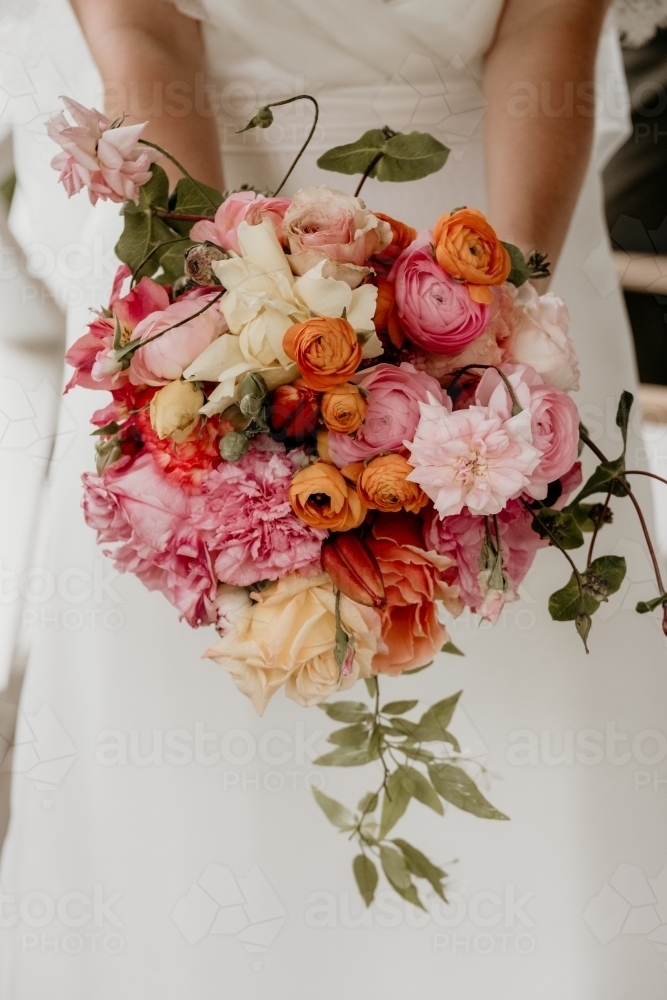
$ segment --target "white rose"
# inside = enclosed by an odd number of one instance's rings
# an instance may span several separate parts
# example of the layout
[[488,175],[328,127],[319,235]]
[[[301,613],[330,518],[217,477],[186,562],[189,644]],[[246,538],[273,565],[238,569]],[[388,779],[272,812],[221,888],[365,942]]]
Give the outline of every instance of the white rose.
[[199,412],[204,402],[204,393],[191,382],[177,380],[169,383],[155,393],[150,402],[150,423],[160,439],[170,438],[177,443],[185,442],[200,420]]
[[576,391],[579,387],[579,370],[577,354],[569,333],[569,316],[566,304],[557,296],[550,292],[540,296],[532,285],[526,282],[519,290],[515,300],[516,316],[516,327],[512,349],[512,362],[532,366],[545,382],[567,391]]

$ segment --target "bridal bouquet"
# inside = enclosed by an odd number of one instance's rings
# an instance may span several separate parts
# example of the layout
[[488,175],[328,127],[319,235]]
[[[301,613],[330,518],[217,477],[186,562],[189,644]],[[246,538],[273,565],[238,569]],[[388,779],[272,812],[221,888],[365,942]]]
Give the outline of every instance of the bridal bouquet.
[[[158,161],[172,156],[141,138],[143,126],[127,126],[65,99],[73,124],[61,113],[47,127],[62,149],[53,162],[69,194],[87,188],[90,198],[122,203],[125,227],[116,250],[121,261],[109,300],[66,355],[74,370],[68,386],[110,391],[111,401],[93,414],[98,471],[84,474],[84,516],[118,566],[164,594],[190,626],[215,625],[220,639],[205,653],[224,668],[260,714],[279,689],[303,707],[319,704],[341,727],[320,765],[356,766],[379,761],[382,782],[352,811],[317,790],[314,795],[331,821],[360,844],[353,871],[368,905],[378,882],[377,860],[394,890],[421,906],[415,878],[425,880],[442,896],[445,873],[408,842],[388,836],[413,798],[442,815],[444,802],[486,818],[505,819],[478,790],[449,727],[459,695],[446,698],[415,716],[416,699],[380,703],[378,678],[421,670],[441,650],[457,655],[446,624],[466,609],[493,623],[517,592],[539,549],[550,544],[562,550],[570,565],[571,580],[549,600],[553,618],[572,621],[586,644],[594,612],[621,584],[626,566],[619,556],[592,556],[612,496],[632,496],[623,455],[610,461],[590,442],[570,393],[578,388],[578,370],[564,303],[551,293],[539,296],[528,279],[548,274],[546,261],[501,241],[481,212],[464,206],[439,214],[428,232],[369,209],[357,195],[367,176],[403,182],[440,169],[448,150],[427,134],[375,130],[320,157],[320,167],[363,176],[354,196],[322,185],[300,190],[291,198],[244,189],[223,195],[183,172],[173,192]],[[601,462],[582,488],[580,442],[590,445]],[[372,701],[324,700],[364,679]],[[569,551],[583,545],[585,532],[593,533],[585,569],[577,569]],[[631,395],[623,394],[617,418],[625,439]],[[267,106],[246,127],[269,127],[273,116]],[[661,580],[654,608],[667,602]],[[603,502],[583,502],[597,492]]]

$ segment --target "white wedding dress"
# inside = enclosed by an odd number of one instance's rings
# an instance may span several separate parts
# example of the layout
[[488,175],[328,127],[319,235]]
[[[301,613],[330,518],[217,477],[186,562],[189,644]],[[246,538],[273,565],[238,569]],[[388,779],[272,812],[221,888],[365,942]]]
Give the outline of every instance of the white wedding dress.
[[[626,555],[629,569],[623,589],[596,615],[587,658],[572,627],[550,621],[546,597],[569,577],[558,552],[541,552],[524,586],[522,603],[511,605],[493,631],[465,619],[451,633],[466,658],[440,655],[429,671],[382,683],[387,695],[433,701],[463,688],[461,709],[451,725],[467,751],[487,767],[483,788],[512,821],[498,824],[449,809],[444,821],[414,803],[396,830],[450,871],[449,904],[417,912],[384,893],[365,915],[351,873],[353,845],[335,832],[313,801],[309,783],[352,805],[372,779],[361,771],[327,771],[312,766],[331,726],[322,712],[302,709],[278,694],[260,720],[225,672],[200,656],[213,637],[210,630],[190,631],[162,596],[114,573],[82,519],[79,477],[94,464],[88,417],[107,397],[76,389],[62,401],[62,446],[52,466],[21,635],[31,645],[15,750],[4,762],[14,773],[11,826],[3,854],[0,911],[0,994],[4,1000],[181,1000],[367,997],[376,1000],[627,1000],[664,998],[667,981],[667,651],[657,620],[634,614],[634,603],[655,593],[634,511],[619,501],[614,526],[604,528],[600,549]],[[356,179],[323,173],[313,165],[318,152],[383,124],[430,131],[453,149],[444,171],[412,185],[366,184],[367,204],[423,228],[453,205],[483,206],[481,59],[493,36],[502,0],[285,0],[206,0],[187,12],[205,19],[212,98],[218,107],[227,184],[276,185],[310,123],[310,108],[278,109],[273,129],[235,135],[258,105],[297,93],[314,93],[322,107],[317,141],[289,180],[288,193],[317,182],[352,190]],[[51,262],[44,279],[67,312],[69,342],[81,334],[90,307],[106,302],[114,265],[111,250],[120,228],[117,205],[89,206],[84,194],[68,202],[48,164],[53,151],[43,132],[43,119],[64,92],[85,104],[101,104],[99,80],[71,12],[61,0],[9,6],[0,28],[16,122],[14,137],[19,184],[11,221],[16,237],[34,254],[38,244]],[[599,169],[624,136],[627,100],[616,38],[610,28],[601,43],[595,154],[553,287],[567,299],[583,374],[578,402],[590,431],[611,455],[620,449],[614,414],[619,392],[634,383],[631,347],[603,228]],[[632,465],[643,462],[645,446],[634,432],[630,444]]]

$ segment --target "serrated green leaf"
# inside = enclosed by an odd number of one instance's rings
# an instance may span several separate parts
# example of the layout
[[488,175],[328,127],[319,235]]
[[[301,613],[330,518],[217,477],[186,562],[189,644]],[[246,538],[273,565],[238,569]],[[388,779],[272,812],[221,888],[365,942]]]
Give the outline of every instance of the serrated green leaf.
[[401,769],[403,773],[402,780],[413,797],[439,814],[443,815],[444,809],[440,800],[436,792],[426,777],[418,770],[408,766]]
[[424,909],[416,889],[413,883],[403,854],[393,847],[382,845],[380,849],[380,857],[383,870],[389,882],[398,894],[419,908]]
[[335,766],[346,767],[361,766],[375,760],[380,756],[379,748],[369,745],[366,749],[360,750],[348,747],[341,747],[317,758],[313,763],[318,766]]
[[400,715],[409,711],[418,704],[418,699],[397,701],[388,703],[381,709],[382,713],[390,715]]
[[383,839],[405,812],[409,804],[411,794],[407,784],[403,783],[401,774],[402,768],[399,768],[389,776],[383,797],[379,837]]
[[518,247],[505,241],[503,244],[509,255],[512,267],[507,279],[508,282],[519,287],[532,277],[531,271],[527,264],[523,253]]
[[460,809],[471,813],[482,818],[501,820],[508,820],[507,816],[498,810],[485,798],[472,779],[461,767],[446,763],[433,763],[428,768],[431,781],[438,794],[444,799]]
[[461,650],[450,640],[441,647],[441,652],[453,655],[465,656],[465,653]]
[[571,512],[542,507],[532,521],[532,528],[543,538],[554,540],[562,549],[574,549],[582,546],[584,541],[582,530],[576,518]]
[[355,724],[335,731],[329,734],[327,738],[330,743],[341,746],[350,746],[361,750],[367,742],[370,734],[368,726],[363,723],[355,723]]
[[372,718],[367,705],[361,702],[341,701],[334,702],[323,702],[319,704],[319,708],[325,712],[328,717],[336,721],[354,723],[368,720]]
[[355,824],[355,820],[352,814],[345,806],[329,797],[319,790],[313,787],[313,795],[323,811],[331,823],[343,830],[349,830],[354,828]]
[[413,875],[426,879],[431,885],[436,893],[446,902],[446,898],[442,884],[442,880],[446,877],[446,872],[435,865],[421,852],[404,840],[397,838],[392,840],[404,856],[408,869]]
[[364,854],[360,854],[354,858],[353,865],[353,872],[361,895],[364,900],[366,906],[369,907],[373,900],[378,882],[378,874],[375,865],[371,859]]

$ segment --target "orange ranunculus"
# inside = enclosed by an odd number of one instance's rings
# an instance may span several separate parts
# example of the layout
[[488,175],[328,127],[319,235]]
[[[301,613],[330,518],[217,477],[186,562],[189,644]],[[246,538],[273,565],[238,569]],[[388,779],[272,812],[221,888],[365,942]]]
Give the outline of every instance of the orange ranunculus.
[[392,242],[377,256],[394,260],[415,240],[418,234],[414,228],[402,222],[382,213],[374,212],[374,216],[390,225],[392,236]]
[[351,383],[344,383],[335,386],[323,394],[321,401],[321,414],[324,423],[329,430],[345,434],[350,434],[357,430],[363,423],[366,416],[367,404],[363,394],[359,387]]
[[385,512],[397,512],[403,510],[416,513],[428,503],[428,497],[417,484],[407,480],[407,475],[414,470],[402,455],[392,453],[375,458],[366,467],[359,478],[357,486],[360,497],[368,507]]
[[347,380],[354,374],[362,359],[362,350],[353,327],[345,318],[317,317],[291,326],[286,332],[283,339],[283,348],[288,356],[296,362],[306,385],[317,391],[324,391]]
[[289,488],[289,500],[296,515],[311,527],[343,532],[357,528],[363,521],[367,510],[355,490],[334,466],[318,461],[296,473]]
[[460,613],[461,607],[458,601],[458,589],[450,584],[456,572],[452,560],[424,550],[424,544],[421,519],[411,514],[380,514],[374,523],[371,536],[366,539],[367,544],[377,561],[385,584],[387,606],[382,612],[382,636],[388,651],[376,653],[372,668],[374,673],[396,674],[423,665],[433,658],[448,638],[447,630],[438,620],[436,599],[444,600],[449,610],[456,614]]
[[504,284],[510,272],[511,264],[509,254],[482,213],[474,209],[462,208],[451,214],[447,213],[441,216],[436,223],[433,232],[433,239],[436,258],[442,269],[454,278],[465,282],[472,300],[490,305],[493,301],[491,289],[485,286]]
[[403,345],[405,337],[398,315],[395,303],[395,288],[394,283],[385,278],[378,276],[376,280],[378,290],[374,320],[374,324],[377,330],[381,332],[386,331],[393,345],[400,349]]

